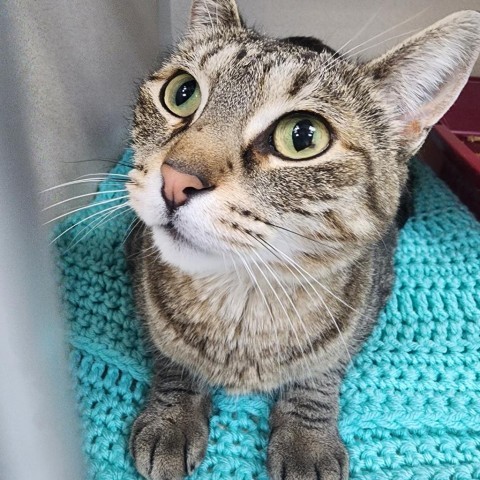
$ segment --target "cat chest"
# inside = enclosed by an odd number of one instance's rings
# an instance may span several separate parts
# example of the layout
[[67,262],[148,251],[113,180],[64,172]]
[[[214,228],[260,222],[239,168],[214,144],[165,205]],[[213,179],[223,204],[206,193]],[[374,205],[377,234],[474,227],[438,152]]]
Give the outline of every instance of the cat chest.
[[316,365],[326,365],[332,354],[328,349],[338,343],[339,330],[334,318],[330,318],[322,304],[289,291],[290,296],[277,294],[269,297],[253,289],[249,291],[225,292],[209,297],[198,296],[196,302],[190,303],[184,298],[176,297],[177,307],[172,309],[172,304],[150,298],[149,305],[149,325],[152,336],[158,348],[173,360],[190,368],[212,384],[224,386],[235,391],[244,391],[270,389],[284,382],[289,378],[311,370]]

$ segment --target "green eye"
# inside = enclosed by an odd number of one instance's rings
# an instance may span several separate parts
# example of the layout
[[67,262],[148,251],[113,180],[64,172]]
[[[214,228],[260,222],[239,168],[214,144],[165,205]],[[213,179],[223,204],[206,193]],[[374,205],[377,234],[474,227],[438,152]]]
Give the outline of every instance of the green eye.
[[201,92],[198,84],[194,77],[186,73],[180,73],[171,79],[162,90],[161,99],[164,106],[171,113],[179,117],[187,117],[193,114],[199,107],[201,100]]
[[295,113],[282,118],[278,123],[273,133],[273,143],[276,150],[283,156],[293,160],[302,160],[311,158],[316,156],[323,152],[328,146],[330,142],[330,134],[328,129],[324,123],[317,117],[311,114],[305,113]]

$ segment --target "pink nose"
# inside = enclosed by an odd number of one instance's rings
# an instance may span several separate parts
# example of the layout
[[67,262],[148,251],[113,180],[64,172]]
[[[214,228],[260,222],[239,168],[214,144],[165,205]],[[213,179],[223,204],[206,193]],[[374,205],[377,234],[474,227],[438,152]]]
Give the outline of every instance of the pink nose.
[[169,208],[177,208],[186,203],[189,198],[203,190],[209,189],[211,186],[205,186],[201,180],[197,176],[185,173],[182,172],[167,164],[163,164],[161,167],[161,173],[163,177],[163,183],[164,183],[162,192]]

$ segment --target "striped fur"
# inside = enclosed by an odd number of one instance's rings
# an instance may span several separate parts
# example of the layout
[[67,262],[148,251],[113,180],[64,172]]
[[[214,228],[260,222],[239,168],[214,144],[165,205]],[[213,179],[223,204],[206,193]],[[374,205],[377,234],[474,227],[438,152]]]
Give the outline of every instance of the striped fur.
[[[367,65],[343,58],[318,40],[300,37],[280,40],[265,37],[244,27],[233,0],[194,0],[189,31],[170,58],[140,88],[132,133],[136,167],[131,173],[130,202],[143,222],[130,239],[129,254],[138,307],[147,325],[153,347],[158,353],[158,368],[149,403],[134,425],[130,446],[140,472],[149,479],[173,479],[191,472],[202,458],[208,434],[209,386],[220,386],[237,393],[256,391],[274,392],[280,396],[272,413],[269,467],[272,479],[348,479],[348,458],[337,433],[338,391],[344,369],[369,333],[388,296],[393,282],[392,258],[397,234],[397,215],[402,195],[407,198],[408,159],[418,150],[429,130],[459,94],[480,49],[480,14],[471,11],[453,15]],[[288,161],[271,151],[270,138],[275,121],[292,110],[313,112],[326,120],[331,136],[329,149],[308,161]],[[159,99],[164,84],[178,71],[187,71],[197,80],[203,96],[198,110],[187,120],[170,115]],[[172,214],[163,201],[161,167],[165,161],[188,174],[198,176],[214,189],[194,198]],[[441,61],[432,54],[437,47],[442,53]],[[429,75],[414,75],[419,68]]]

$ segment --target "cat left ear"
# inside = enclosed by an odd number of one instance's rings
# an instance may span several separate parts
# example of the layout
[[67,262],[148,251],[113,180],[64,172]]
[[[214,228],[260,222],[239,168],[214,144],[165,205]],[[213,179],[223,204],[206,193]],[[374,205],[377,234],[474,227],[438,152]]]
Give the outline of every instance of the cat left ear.
[[190,24],[189,26],[191,30],[216,29],[218,30],[227,28],[242,27],[242,22],[235,0],[193,0],[190,16]]
[[480,13],[473,11],[462,11],[449,16],[407,40],[379,58],[369,62],[366,66],[379,91],[380,98],[398,121],[408,149],[412,154],[421,146],[429,130],[446,112],[454,102],[465,85],[480,51]]

